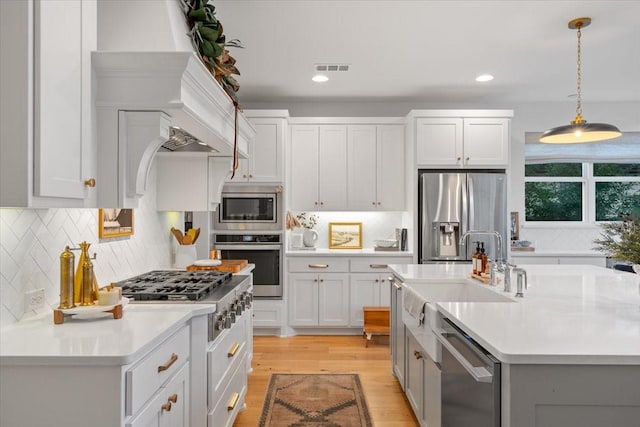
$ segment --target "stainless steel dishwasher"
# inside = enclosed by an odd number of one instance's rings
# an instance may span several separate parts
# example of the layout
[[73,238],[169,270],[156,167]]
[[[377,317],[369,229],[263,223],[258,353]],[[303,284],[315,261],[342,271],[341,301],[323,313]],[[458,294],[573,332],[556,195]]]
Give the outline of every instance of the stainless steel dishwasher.
[[499,361],[448,319],[444,317],[442,329],[436,335],[442,346],[441,375],[441,427],[500,427],[501,420],[500,413],[500,402],[501,398],[500,381],[501,366]]

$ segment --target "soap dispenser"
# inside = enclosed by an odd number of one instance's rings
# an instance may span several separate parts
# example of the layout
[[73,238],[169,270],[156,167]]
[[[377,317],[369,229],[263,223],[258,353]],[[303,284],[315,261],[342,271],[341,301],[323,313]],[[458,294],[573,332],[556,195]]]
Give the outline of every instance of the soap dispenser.
[[485,252],[484,243],[485,242],[481,242],[480,257],[479,255],[480,265],[480,272],[483,273],[487,273],[488,262],[488,258]]
[[473,274],[480,274],[480,269],[479,271],[480,263],[479,265],[480,247],[480,242],[474,242],[472,243],[476,243],[476,248],[472,255]]

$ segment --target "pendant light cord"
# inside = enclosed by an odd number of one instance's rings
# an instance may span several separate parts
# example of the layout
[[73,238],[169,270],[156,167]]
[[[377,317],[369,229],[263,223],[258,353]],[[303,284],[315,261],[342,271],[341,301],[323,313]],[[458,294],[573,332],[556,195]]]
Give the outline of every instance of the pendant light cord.
[[576,118],[576,122],[582,122],[581,90],[581,30],[582,24],[578,23],[577,26],[577,36],[578,40],[577,47],[577,99]]

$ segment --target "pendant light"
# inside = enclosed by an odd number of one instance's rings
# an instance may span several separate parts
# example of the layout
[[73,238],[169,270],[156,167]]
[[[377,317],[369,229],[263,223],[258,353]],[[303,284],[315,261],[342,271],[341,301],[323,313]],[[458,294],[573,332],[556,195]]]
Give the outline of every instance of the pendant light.
[[591,142],[605,140],[615,138],[621,135],[620,130],[614,125],[602,123],[587,123],[582,116],[581,93],[581,29],[591,24],[591,18],[587,17],[572,19],[568,24],[568,28],[577,30],[577,38],[578,42],[577,53],[577,101],[576,116],[570,125],[561,126],[550,129],[544,132],[540,138],[540,142],[562,144]]

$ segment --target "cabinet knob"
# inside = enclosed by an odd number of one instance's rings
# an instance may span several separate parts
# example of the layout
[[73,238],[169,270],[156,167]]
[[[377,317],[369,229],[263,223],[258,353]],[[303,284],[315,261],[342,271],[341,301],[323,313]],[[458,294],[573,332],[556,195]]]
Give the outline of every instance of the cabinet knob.
[[375,207],[376,203],[375,200],[374,202],[373,200],[372,205],[374,205]]
[[466,157],[466,161],[467,163],[470,159],[470,157]]
[[315,204],[313,205],[316,205],[317,207],[318,203],[317,201],[313,203]]
[[377,279],[375,279],[375,283],[378,283],[380,281]]
[[322,206],[325,204],[322,202],[320,202],[320,205]]
[[170,412],[171,410],[172,405],[171,402],[168,401],[168,402],[162,405],[161,408],[164,411]]
[[461,159],[461,157],[457,157],[457,161],[460,161]]
[[325,281],[322,279],[320,279],[320,282],[322,283]]
[[414,351],[414,357],[418,360],[423,358],[422,354],[419,351],[415,350]]
[[377,205],[381,205],[381,202],[377,202]]
[[251,174],[249,174],[249,178],[253,178],[253,175]]
[[84,183],[85,186],[93,188],[96,184],[96,180],[93,178],[92,178],[85,180]]
[[247,178],[247,175],[245,174],[243,174],[243,178]]
[[176,394],[172,394],[174,395],[169,396],[168,401],[175,403],[177,403],[178,399],[178,395]]

